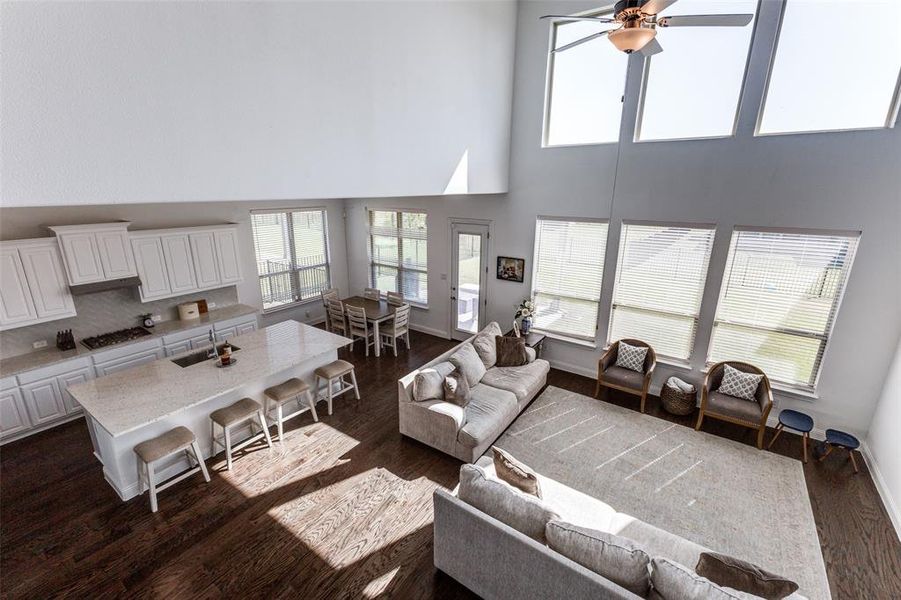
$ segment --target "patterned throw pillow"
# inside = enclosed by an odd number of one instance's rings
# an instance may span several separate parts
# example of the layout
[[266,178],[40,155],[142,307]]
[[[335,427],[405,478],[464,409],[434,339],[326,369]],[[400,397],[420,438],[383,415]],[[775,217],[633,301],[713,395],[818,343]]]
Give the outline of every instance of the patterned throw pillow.
[[644,364],[648,349],[647,347],[641,347],[633,346],[621,341],[618,344],[617,358],[615,366],[621,367],[642,373],[644,372]]
[[723,394],[751,401],[756,401],[755,395],[759,384],[763,377],[763,375],[751,373],[746,373],[727,365],[724,365],[724,374],[720,385],[717,391]]

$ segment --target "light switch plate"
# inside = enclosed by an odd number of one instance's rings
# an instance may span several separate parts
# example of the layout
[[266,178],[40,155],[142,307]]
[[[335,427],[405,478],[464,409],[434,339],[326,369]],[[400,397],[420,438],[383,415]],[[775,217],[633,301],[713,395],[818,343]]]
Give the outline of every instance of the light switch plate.
[[36,349],[47,347],[47,341],[45,340],[38,340],[40,341],[35,341],[33,344],[33,348]]

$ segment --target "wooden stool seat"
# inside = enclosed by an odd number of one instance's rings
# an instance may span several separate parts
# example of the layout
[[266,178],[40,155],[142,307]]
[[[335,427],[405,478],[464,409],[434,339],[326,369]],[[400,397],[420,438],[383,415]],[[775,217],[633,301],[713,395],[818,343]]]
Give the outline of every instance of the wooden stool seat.
[[[312,414],[314,422],[318,422],[318,416],[315,407],[315,401],[307,383],[298,378],[292,378],[264,390],[264,394],[268,400],[275,404],[275,418],[280,442],[283,438],[283,432],[284,422],[309,410]],[[283,406],[292,401],[298,401],[298,410],[285,416]],[[307,398],[307,407],[302,406],[302,397]],[[271,408],[269,411],[271,417]]]
[[[232,404],[214,411],[210,414],[211,424],[211,441],[212,455],[216,454],[216,444],[225,447],[227,465],[226,469],[231,470],[233,461],[232,453],[243,448],[256,441],[265,438],[268,448],[272,446],[271,439],[262,406],[252,398],[244,398]],[[231,435],[231,429],[250,421],[251,435],[235,446],[232,446]],[[215,426],[218,425],[223,429],[224,443],[220,442],[216,435]],[[253,431],[253,419],[258,419],[262,430],[254,435]]]
[[262,408],[259,403],[249,398],[244,398],[234,403],[210,413],[211,420],[217,424],[224,427],[233,425],[244,421],[251,417]]
[[[315,369],[316,381],[317,401],[320,399],[326,399],[328,408],[328,414],[331,415],[333,411],[333,398],[346,392],[353,390],[355,394],[356,400],[360,399],[353,365],[346,361],[339,359]],[[326,380],[326,384],[324,394],[319,382],[320,378]],[[350,384],[343,379],[349,374],[351,381]],[[336,383],[340,386],[337,390],[333,389]]]
[[[157,493],[198,472],[202,473],[205,481],[209,482],[210,478],[194,435],[189,429],[179,426],[156,437],[137,444],[133,449],[138,457],[138,483],[142,492],[145,478],[150,495],[151,512],[157,512],[158,508]],[[190,468],[162,483],[156,482],[155,462],[176,454],[184,450]]]
[[326,379],[333,379],[354,371],[354,366],[347,361],[339,359],[318,368],[314,371],[317,376]]

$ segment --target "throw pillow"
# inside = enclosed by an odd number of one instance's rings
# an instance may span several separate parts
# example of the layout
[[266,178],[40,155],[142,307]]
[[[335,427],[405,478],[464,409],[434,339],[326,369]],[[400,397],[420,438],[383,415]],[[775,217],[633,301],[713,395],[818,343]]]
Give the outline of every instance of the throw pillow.
[[419,371],[414,378],[413,387],[413,397],[414,401],[421,402],[434,399],[442,400],[444,397],[444,378],[454,370],[454,366],[450,362],[444,361],[433,366],[425,368]]
[[457,370],[444,378],[444,400],[462,407],[466,407],[470,400],[470,388],[464,375]]
[[666,600],[752,600],[755,596],[720,586],[694,572],[690,569],[682,565],[661,557],[656,557],[651,560],[651,584],[655,591]]
[[613,534],[577,526],[561,521],[550,521],[545,529],[549,547],[566,557],[637,595],[644,597],[648,592],[650,585],[648,567],[651,557],[633,541]]
[[496,447],[492,447],[494,458],[494,464],[496,473],[499,479],[528,494],[542,499],[542,496],[539,481],[535,472],[506,452]]
[[644,372],[644,364],[648,351],[647,347],[632,346],[622,341],[618,341],[617,358],[614,366],[621,367],[642,373]]
[[482,361],[471,343],[466,343],[462,345],[449,357],[449,361],[453,364],[455,368],[463,373],[470,387],[474,387],[480,381],[487,371]]
[[792,594],[798,590],[798,584],[786,578],[767,571],[751,563],[726,555],[710,552],[702,553],[695,569],[697,573],[717,584],[755,595],[770,600],[780,600]]
[[496,322],[492,322],[473,339],[472,344],[483,363],[486,369],[492,368],[495,364],[497,360],[497,353],[495,340],[496,336],[502,335],[501,327]]
[[755,395],[759,384],[763,377],[763,375],[751,373],[746,373],[725,364],[723,378],[717,391],[723,394],[751,401],[756,401]]
[[543,544],[546,543],[545,528],[549,521],[560,518],[556,512],[541,500],[533,496],[522,493],[505,482],[489,477],[481,467],[467,464],[461,467],[458,497],[468,504]]
[[501,367],[507,367],[522,366],[528,364],[529,358],[526,349],[524,338],[508,337],[500,335],[496,337],[497,359],[496,366]]

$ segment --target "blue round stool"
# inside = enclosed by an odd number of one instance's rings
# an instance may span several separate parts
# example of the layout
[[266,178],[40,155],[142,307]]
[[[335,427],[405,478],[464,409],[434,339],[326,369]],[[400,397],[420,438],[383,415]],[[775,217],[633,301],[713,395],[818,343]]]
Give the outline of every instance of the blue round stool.
[[821,447],[825,450],[819,458],[821,462],[837,447],[843,448],[847,450],[855,473],[859,472],[858,466],[854,454],[854,450],[858,448],[860,444],[859,440],[854,436],[848,433],[833,429],[827,429],[825,432],[826,438]]
[[808,463],[808,446],[809,434],[813,428],[814,422],[810,416],[801,412],[789,409],[785,409],[780,412],[779,417],[779,423],[776,428],[776,432],[767,448],[771,448],[775,441],[786,427],[802,434],[803,451],[803,459],[804,463]]

